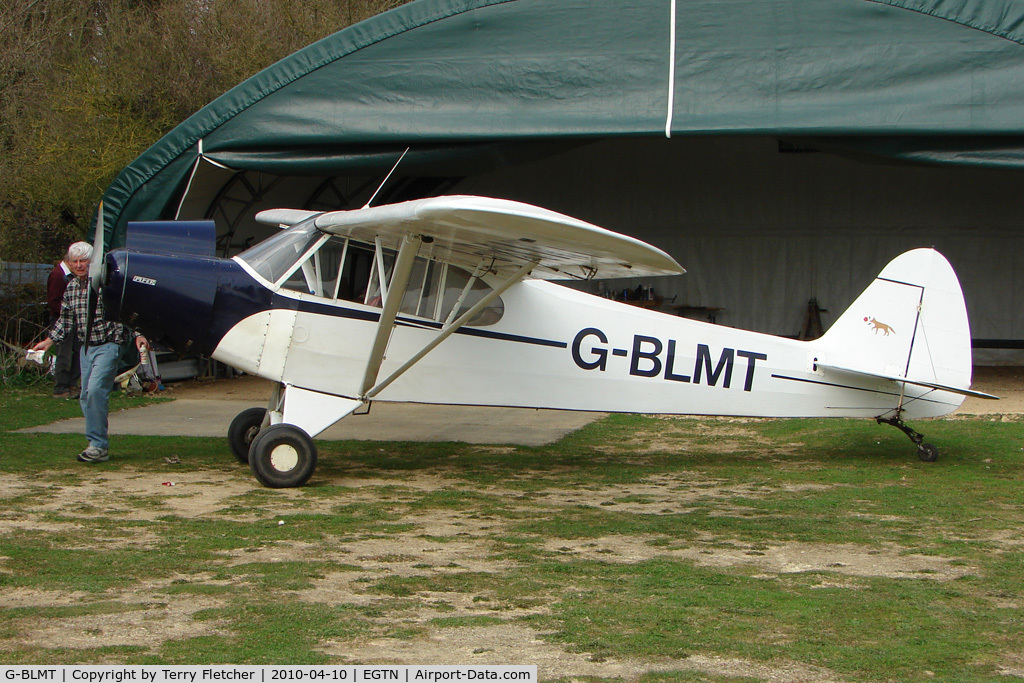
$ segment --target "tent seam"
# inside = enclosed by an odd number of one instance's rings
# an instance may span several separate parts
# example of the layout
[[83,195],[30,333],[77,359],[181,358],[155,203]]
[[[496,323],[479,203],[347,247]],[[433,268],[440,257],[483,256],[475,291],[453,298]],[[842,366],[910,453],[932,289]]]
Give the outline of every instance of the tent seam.
[[866,2],[883,5],[897,9],[913,12],[943,20],[991,35],[1019,45],[1024,45],[1024,39],[1017,38],[1008,32],[994,27],[979,25],[954,16],[948,16],[935,11],[917,7],[908,6],[901,0],[863,0]]

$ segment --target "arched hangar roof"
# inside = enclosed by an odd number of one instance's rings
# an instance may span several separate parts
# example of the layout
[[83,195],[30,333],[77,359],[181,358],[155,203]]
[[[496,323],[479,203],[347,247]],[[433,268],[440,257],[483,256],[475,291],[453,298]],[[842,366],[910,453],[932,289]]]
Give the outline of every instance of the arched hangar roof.
[[813,140],[816,146],[924,161],[1020,167],[1024,161],[1024,0],[551,0],[418,0],[338,32],[295,53],[241,83],[183,122],[127,166],[104,193],[106,244],[121,244],[127,221],[175,217],[202,158],[223,168],[293,177],[385,172],[407,146],[404,172],[432,176],[505,163],[516,154],[538,154],[555,140],[567,143],[620,136],[765,135]]

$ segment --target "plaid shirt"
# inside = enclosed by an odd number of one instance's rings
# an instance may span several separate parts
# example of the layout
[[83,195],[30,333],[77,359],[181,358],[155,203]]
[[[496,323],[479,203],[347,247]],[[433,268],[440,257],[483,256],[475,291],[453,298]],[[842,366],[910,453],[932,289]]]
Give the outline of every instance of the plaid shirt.
[[[60,315],[49,334],[55,343],[60,343],[71,329],[76,329],[79,341],[85,341],[86,323],[88,316],[88,293],[89,287],[87,278],[74,277],[69,283],[62,299]],[[108,343],[123,344],[127,339],[139,336],[137,332],[131,331],[122,324],[105,320],[102,296],[97,296],[95,315],[88,342],[90,346]]]

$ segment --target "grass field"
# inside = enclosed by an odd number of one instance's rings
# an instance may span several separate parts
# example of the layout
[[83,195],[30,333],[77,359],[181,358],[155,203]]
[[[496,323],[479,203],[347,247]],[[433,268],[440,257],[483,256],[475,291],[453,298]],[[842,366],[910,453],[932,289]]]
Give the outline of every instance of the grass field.
[[[613,415],[542,449],[502,445],[318,442],[322,462],[310,485],[296,490],[264,490],[232,459],[223,439],[116,437],[115,459],[92,467],[73,461],[84,442],[79,436],[16,434],[10,430],[77,415],[76,403],[55,401],[39,389],[19,388],[0,392],[0,664],[130,663],[135,664],[277,663],[538,664],[541,680],[751,681],[1008,681],[1024,676],[1024,422],[986,418],[915,423],[942,451],[938,463],[921,463],[903,434],[868,421],[679,419]],[[131,407],[134,399],[118,398],[113,409]]]

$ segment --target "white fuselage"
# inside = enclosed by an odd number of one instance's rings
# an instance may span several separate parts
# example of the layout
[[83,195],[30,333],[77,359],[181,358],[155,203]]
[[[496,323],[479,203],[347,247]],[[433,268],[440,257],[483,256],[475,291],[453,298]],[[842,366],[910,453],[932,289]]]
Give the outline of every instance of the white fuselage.
[[[495,325],[459,329],[378,394],[373,400],[443,404],[509,406],[613,412],[786,417],[875,417],[896,409],[903,397],[904,416],[916,418],[943,415],[958,407],[963,397],[881,379],[830,372],[815,365],[822,350],[820,342],[805,342],[690,320],[604,299],[542,280],[523,280],[503,293],[504,315]],[[381,309],[346,301],[333,302],[310,295],[282,290],[278,295],[295,300],[297,309],[275,308],[239,321],[225,336],[213,354],[215,359],[265,378],[318,393],[358,399],[378,323],[372,316]],[[378,378],[387,377],[437,335],[437,323],[401,315],[389,343]]]

